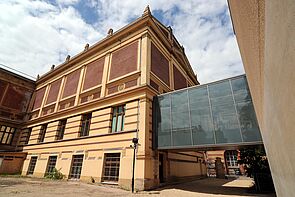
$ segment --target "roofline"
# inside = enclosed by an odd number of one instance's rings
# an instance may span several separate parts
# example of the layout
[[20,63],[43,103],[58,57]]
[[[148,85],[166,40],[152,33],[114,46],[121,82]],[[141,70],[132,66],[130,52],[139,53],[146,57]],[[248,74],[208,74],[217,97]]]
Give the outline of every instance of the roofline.
[[161,94],[157,96],[161,96],[175,93],[176,92],[184,91],[185,90],[194,88],[198,88],[209,85],[210,84],[221,83],[219,82],[225,81],[231,79],[240,78],[238,77],[243,77],[243,76],[247,78],[246,74],[242,74],[235,76],[226,78],[224,79],[217,80],[203,84],[201,84],[193,86],[188,87],[181,89],[176,90],[162,94]]
[[34,84],[37,82],[33,80],[28,78],[21,75],[8,70],[1,67],[0,66],[0,71],[2,71],[8,73],[8,74],[21,79],[31,83],[35,83]]
[[[144,14],[132,22],[123,27],[116,31],[110,36],[107,36],[101,40],[89,47],[87,51],[84,51],[84,50],[70,58],[71,59],[60,64],[52,70],[51,70],[44,74],[38,79],[37,78],[37,83],[41,83],[45,81],[58,72],[61,71],[65,70],[72,65],[73,65],[79,62],[83,57],[92,55],[106,46],[114,43],[121,40],[119,39],[124,36],[124,31],[128,31],[128,29],[132,30],[131,26],[134,29],[141,26],[145,25],[146,23],[155,24],[155,21],[152,20],[155,19],[161,24],[164,26],[162,23],[151,14]],[[184,66],[184,69],[189,73],[187,73],[190,77],[190,78],[194,83],[199,84],[199,82],[183,50],[183,54],[187,62],[183,62],[186,64],[188,63],[189,66]],[[164,34],[160,29],[159,27],[156,27],[161,33],[164,38],[166,38]],[[179,46],[180,46],[179,42],[178,41],[172,33],[173,37],[176,41]],[[154,25],[148,25],[148,27],[152,27]],[[185,68],[186,67],[188,67],[188,69]]]

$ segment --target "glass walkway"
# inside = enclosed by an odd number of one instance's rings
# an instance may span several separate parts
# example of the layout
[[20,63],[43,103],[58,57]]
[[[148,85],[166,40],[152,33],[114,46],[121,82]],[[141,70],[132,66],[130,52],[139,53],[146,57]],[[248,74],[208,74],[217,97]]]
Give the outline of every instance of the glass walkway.
[[262,140],[255,113],[245,74],[236,77],[223,80],[203,85],[191,87],[158,96],[154,98],[153,109],[153,129],[155,132],[154,145],[157,149],[204,148],[223,148],[233,146],[239,146],[255,144],[262,144]]

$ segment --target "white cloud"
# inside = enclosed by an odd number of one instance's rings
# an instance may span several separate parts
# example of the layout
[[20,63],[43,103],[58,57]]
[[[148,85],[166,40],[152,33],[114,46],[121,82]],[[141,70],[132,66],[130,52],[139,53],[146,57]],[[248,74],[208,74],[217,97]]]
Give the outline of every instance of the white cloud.
[[63,61],[68,54],[72,56],[83,50],[83,46],[88,42],[93,43],[101,38],[101,34],[95,30],[92,26],[86,24],[80,16],[78,12],[71,7],[65,8],[61,8],[55,7],[45,2],[35,1],[31,2],[25,1],[16,1],[8,3],[0,2],[0,10],[2,10],[0,14],[0,63],[11,66],[16,69],[34,76],[38,74],[43,74],[49,70],[52,64],[58,64]]
[[39,73],[44,73],[49,70],[52,64],[57,64],[63,61],[67,54],[74,55],[81,51],[86,43],[92,44],[100,40],[106,33],[109,28],[113,28],[116,31],[128,23],[142,14],[145,7],[149,4],[152,10],[162,11],[165,24],[172,26],[174,34],[182,45],[184,45],[186,53],[201,83],[205,83],[216,80],[244,73],[238,49],[235,38],[232,34],[231,23],[222,18],[225,12],[228,16],[226,0],[214,0],[210,1],[196,0],[186,1],[176,0],[166,1],[154,0],[150,1],[118,0],[114,0],[110,1],[106,0],[89,0],[83,2],[97,12],[96,23],[91,25],[86,23],[79,12],[74,6],[79,0],[58,0],[56,6],[43,1],[29,1],[15,0],[8,2],[0,2],[0,48],[0,62],[12,66],[22,71],[35,76]]

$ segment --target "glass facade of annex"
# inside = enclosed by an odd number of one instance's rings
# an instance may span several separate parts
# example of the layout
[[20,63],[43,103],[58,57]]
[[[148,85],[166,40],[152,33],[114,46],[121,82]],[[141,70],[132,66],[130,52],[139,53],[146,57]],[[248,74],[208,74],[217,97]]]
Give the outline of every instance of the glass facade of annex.
[[183,147],[203,147],[231,144],[241,145],[246,144],[261,144],[262,140],[247,82],[245,75],[240,76],[204,85],[197,86],[157,96],[154,100],[154,123],[153,123],[156,136],[156,147],[159,149]]

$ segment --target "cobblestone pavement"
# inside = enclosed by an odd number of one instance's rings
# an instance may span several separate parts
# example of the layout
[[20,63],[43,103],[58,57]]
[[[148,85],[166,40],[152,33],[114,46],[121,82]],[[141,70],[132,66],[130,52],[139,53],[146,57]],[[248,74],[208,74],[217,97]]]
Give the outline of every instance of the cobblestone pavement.
[[159,188],[158,190],[140,192],[133,194],[128,191],[123,190],[117,187],[104,185],[81,183],[83,182],[69,181],[54,181],[45,179],[12,177],[0,177],[0,197],[65,197],[69,196],[73,197],[77,196],[81,197],[96,196],[101,196],[105,197],[112,196],[145,196],[170,197],[175,196],[180,197],[184,196],[203,197],[215,196],[222,197],[247,196],[270,197],[274,197],[274,194],[254,194],[247,188],[252,185],[251,180],[243,178],[236,180],[226,180],[210,178],[198,180],[191,182],[177,184]]

